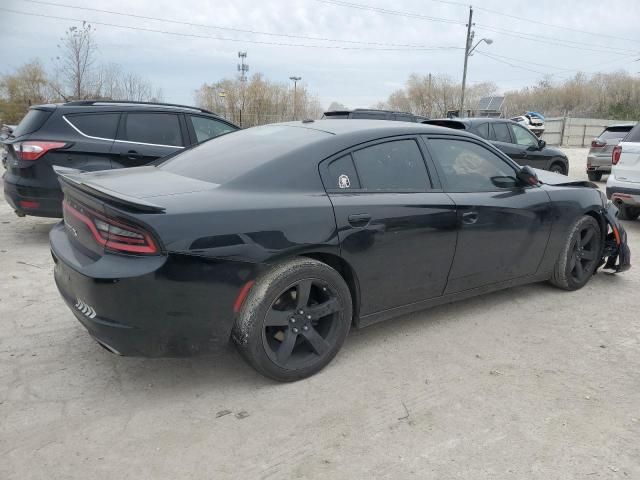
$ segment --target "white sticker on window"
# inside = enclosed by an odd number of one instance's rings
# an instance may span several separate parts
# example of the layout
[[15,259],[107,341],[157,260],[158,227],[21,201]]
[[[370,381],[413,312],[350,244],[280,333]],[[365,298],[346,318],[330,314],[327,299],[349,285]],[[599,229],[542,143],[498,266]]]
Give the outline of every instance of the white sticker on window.
[[350,187],[350,180],[348,176],[344,174],[343,174],[338,177],[338,187],[341,189],[345,189]]

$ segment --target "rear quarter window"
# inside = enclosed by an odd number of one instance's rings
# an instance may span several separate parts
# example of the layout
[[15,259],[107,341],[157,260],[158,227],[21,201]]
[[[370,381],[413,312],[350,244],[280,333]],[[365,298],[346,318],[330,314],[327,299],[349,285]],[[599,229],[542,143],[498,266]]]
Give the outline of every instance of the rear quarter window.
[[19,137],[34,132],[42,127],[42,126],[52,113],[51,111],[36,109],[30,109],[22,120],[13,132],[13,137]]
[[119,113],[107,113],[103,114],[90,114],[70,115],[65,117],[69,122],[84,134],[89,136],[107,139],[114,139],[115,137],[120,115]]

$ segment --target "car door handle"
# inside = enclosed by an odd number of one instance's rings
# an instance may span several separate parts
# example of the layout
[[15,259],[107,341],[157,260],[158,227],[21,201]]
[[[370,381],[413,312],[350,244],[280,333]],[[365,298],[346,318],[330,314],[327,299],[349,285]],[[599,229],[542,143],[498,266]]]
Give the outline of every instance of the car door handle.
[[369,223],[371,219],[371,215],[364,213],[360,214],[352,214],[348,216],[348,221],[352,226],[357,227],[364,227]]
[[135,160],[142,158],[142,155],[137,152],[138,151],[132,150],[128,150],[130,151],[127,151],[126,155],[128,159]]
[[462,220],[463,224],[471,225],[477,223],[479,216],[478,212],[472,211],[468,212],[464,212],[462,215]]

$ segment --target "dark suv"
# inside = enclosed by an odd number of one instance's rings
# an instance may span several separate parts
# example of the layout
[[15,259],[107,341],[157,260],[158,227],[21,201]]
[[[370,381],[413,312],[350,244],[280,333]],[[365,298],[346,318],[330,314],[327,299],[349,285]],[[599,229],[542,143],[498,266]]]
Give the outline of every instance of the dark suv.
[[178,105],[142,102],[74,101],[68,103],[32,106],[8,139],[3,140],[7,151],[6,171],[3,176],[5,198],[19,216],[30,215],[48,217],[61,217],[62,194],[53,165],[85,171],[91,171],[140,166],[223,134],[237,130],[237,126],[204,109]]
[[322,118],[325,119],[363,119],[380,120],[401,121],[417,123],[429,119],[426,117],[419,116],[411,113],[396,111],[373,109],[355,109],[353,110],[337,110],[325,112]]
[[464,130],[477,135],[487,140],[519,164],[567,175],[569,170],[569,164],[567,156],[558,148],[547,146],[545,141],[537,138],[530,130],[514,121],[498,118],[477,117],[473,118],[438,119],[422,121],[423,123]]

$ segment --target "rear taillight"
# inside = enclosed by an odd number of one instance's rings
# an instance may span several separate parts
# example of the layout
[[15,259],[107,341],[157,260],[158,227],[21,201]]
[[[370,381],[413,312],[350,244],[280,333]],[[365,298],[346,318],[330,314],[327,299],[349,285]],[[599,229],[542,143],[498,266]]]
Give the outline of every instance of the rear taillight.
[[45,154],[50,151],[66,147],[66,143],[62,142],[46,141],[26,141],[24,142],[18,142],[12,145],[18,159],[23,160],[33,161],[38,159]]
[[602,142],[597,139],[593,139],[595,140],[592,140],[591,145],[592,148],[601,148],[605,146],[606,144],[606,142]]
[[622,148],[620,145],[616,145],[613,149],[612,154],[612,163],[613,165],[617,165],[619,161],[621,156]]
[[66,213],[72,216],[87,226],[95,241],[107,249],[118,252],[150,255],[159,253],[159,250],[151,235],[138,226],[132,226],[110,218],[84,207],[74,207],[66,199],[63,203],[63,207]]

